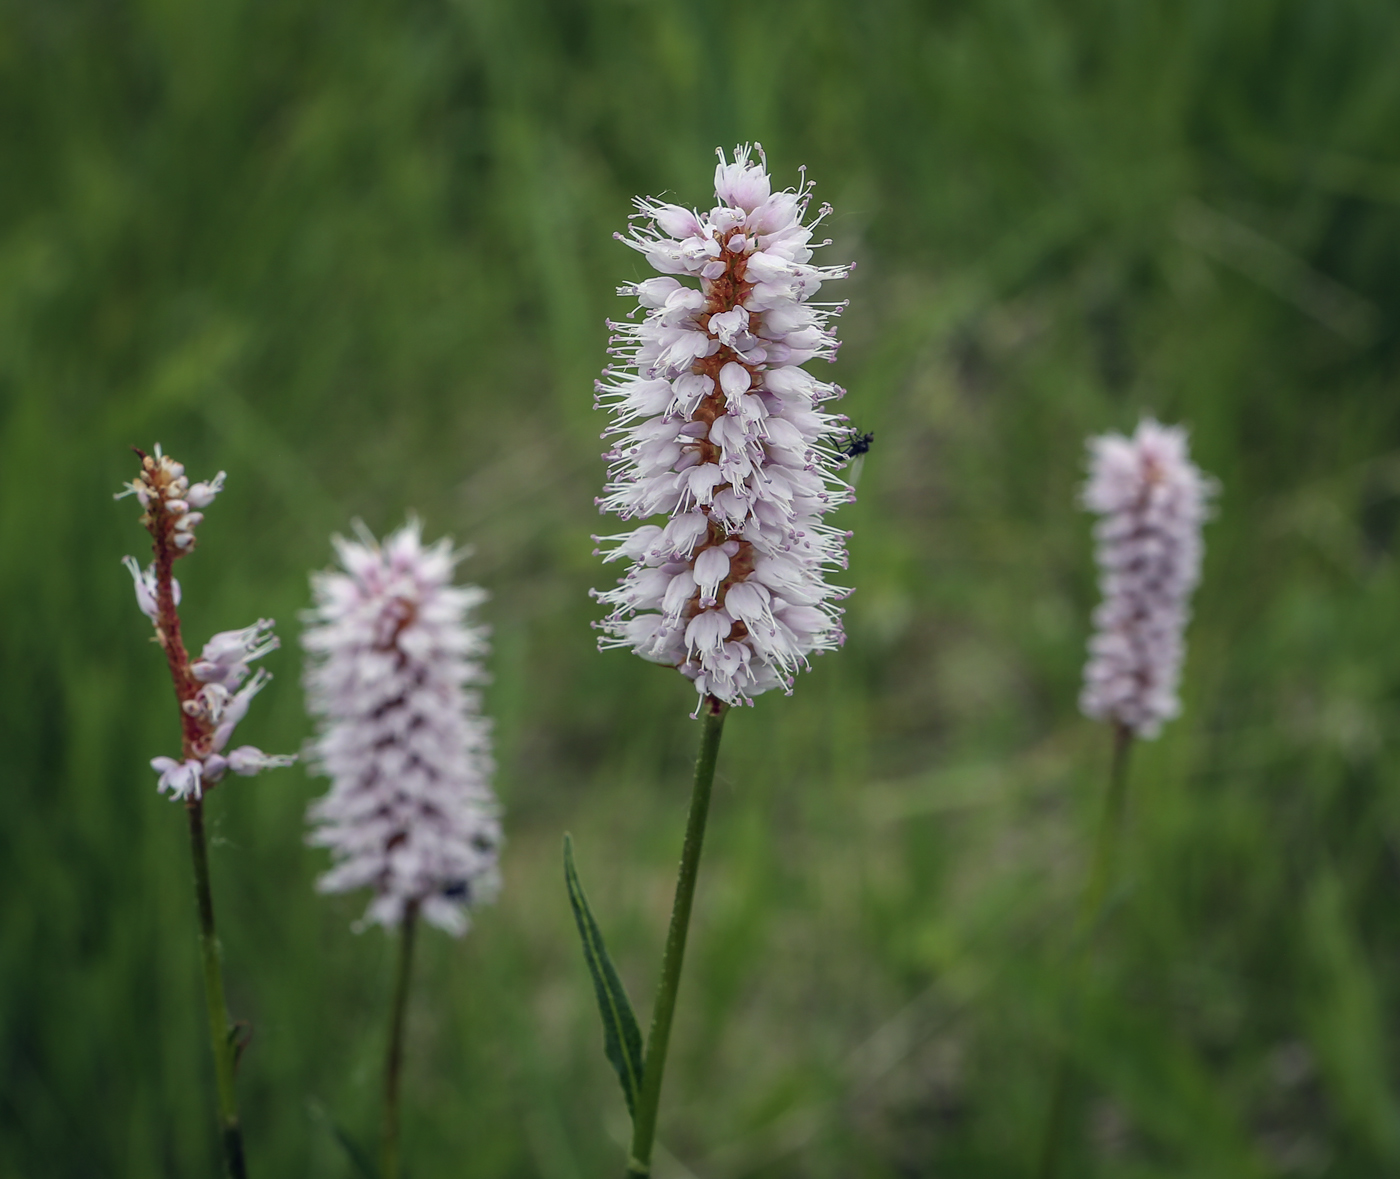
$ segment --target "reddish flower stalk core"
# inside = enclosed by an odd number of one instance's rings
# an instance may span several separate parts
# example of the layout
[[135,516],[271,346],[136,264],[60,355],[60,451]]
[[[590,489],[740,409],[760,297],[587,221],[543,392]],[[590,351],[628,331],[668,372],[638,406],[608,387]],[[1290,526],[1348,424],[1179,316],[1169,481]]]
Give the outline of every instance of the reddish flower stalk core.
[[[193,543],[181,548],[173,543],[176,518],[166,506],[167,497],[184,475],[172,476],[171,469],[181,469],[179,464],[163,463],[133,447],[143,464],[139,480],[148,490],[149,499],[140,521],[152,536],[157,612],[155,621],[156,637],[166,654],[177,699],[180,706],[182,727],[182,757],[201,759],[208,754],[213,728],[207,720],[192,714],[185,707],[186,701],[194,701],[200,686],[193,674],[182,636],[173,583],[174,561],[192,551]],[[185,502],[176,494],[175,502]]]

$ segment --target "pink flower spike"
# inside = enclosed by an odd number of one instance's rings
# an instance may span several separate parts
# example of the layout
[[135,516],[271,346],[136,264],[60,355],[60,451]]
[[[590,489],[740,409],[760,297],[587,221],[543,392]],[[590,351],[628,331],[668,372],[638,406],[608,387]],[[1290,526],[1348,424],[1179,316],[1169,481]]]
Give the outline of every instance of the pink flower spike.
[[[304,678],[309,709],[318,719],[318,731],[309,751],[315,769],[331,778],[331,789],[309,807],[309,844],[330,848],[333,866],[317,883],[322,892],[342,892],[367,887],[374,891],[364,921],[397,927],[412,903],[428,921],[457,936],[467,930],[469,908],[492,898],[499,886],[497,860],[502,838],[498,807],[488,785],[492,768],[488,721],[481,716],[477,685],[485,680],[480,661],[486,650],[486,630],[469,617],[486,596],[479,588],[452,584],[459,557],[447,539],[425,547],[418,522],[412,521],[380,543],[362,529],[360,543],[335,538],[341,568],[312,576],[314,603],[301,641],[309,659]],[[241,750],[228,755],[234,769]]]
[[[611,363],[598,385],[598,405],[613,412],[608,480],[599,508],[639,523],[634,533],[611,537],[605,560],[628,560],[631,567],[615,588],[594,595],[609,606],[600,647],[626,647],[647,660],[674,663],[700,693],[734,704],[789,682],[811,655],[841,645],[841,609],[833,604],[850,591],[826,584],[827,571],[845,567],[845,532],[823,524],[824,517],[854,496],[839,474],[840,441],[852,433],[841,417],[823,412],[821,404],[842,394],[836,385],[818,381],[799,366],[810,358],[834,359],[837,343],[832,325],[841,305],[808,302],[822,284],[846,277],[851,267],[812,265],[814,221],[806,222],[811,185],[774,194],[762,150],[744,145],[715,170],[715,207],[699,214],[653,199],[640,199],[631,234],[622,239],[664,276],[619,288],[640,303],[626,321],[612,323]],[[760,568],[787,588],[783,605],[816,607],[795,626],[780,621],[766,589],[750,583]],[[742,619],[727,642],[716,636],[721,618]],[[670,515],[658,538],[648,516]],[[736,609],[717,613],[733,593]]]
[[1090,641],[1080,705],[1086,716],[1119,724],[1135,736],[1152,739],[1181,710],[1177,694],[1191,594],[1199,580],[1202,555],[1201,530],[1217,485],[1189,460],[1186,430],[1143,419],[1132,438],[1112,433],[1090,439],[1090,475],[1081,495],[1084,506],[1101,517],[1095,528],[1103,600],[1094,613],[1095,632]]

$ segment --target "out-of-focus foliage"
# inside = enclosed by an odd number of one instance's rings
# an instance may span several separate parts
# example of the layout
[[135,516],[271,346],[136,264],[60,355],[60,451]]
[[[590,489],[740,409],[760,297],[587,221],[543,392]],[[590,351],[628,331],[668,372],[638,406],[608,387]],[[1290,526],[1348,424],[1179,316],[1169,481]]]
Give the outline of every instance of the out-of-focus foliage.
[[[383,0],[8,0],[0,10],[0,742],[0,1171],[15,1177],[194,1176],[217,1170],[183,815],[156,794],[146,762],[178,739],[170,688],[118,558],[144,549],[132,504],[109,499],[134,462],[126,447],[159,440],[197,475],[230,473],[182,575],[191,637],[275,614],[286,641],[246,739],[279,751],[304,739],[295,638],[310,569],[357,514],[380,533],[412,509],[476,550],[464,573],[491,589],[500,792],[509,811],[504,893],[462,943],[426,936],[411,1016],[405,1142],[412,1175],[573,1178],[620,1172],[625,1113],[607,1066],[562,878],[560,839],[571,828],[589,894],[644,1022],[666,917],[697,726],[680,676],[593,648],[587,588],[609,577],[591,554],[602,422],[589,408],[617,283],[639,276],[639,260],[612,241],[638,191],[706,202],[714,146],[759,139],[784,183],[805,163],[834,214],[831,259],[858,258],[838,366],[850,414],[876,437],[854,507],[848,644],[798,684],[730,718],[663,1109],[663,1176],[1023,1176],[1034,1157],[1065,1005],[1066,943],[1108,757],[1108,734],[1074,709],[1093,588],[1087,518],[1075,507],[1085,436],[1153,414],[1192,426],[1195,458],[1223,484],[1187,659],[1185,716],[1135,758],[1125,868],[1068,1049],[1084,1076],[1066,1172],[1078,1176],[1372,1176],[1400,1171],[1400,740],[1400,406],[1394,379],[1400,288],[1400,10],[1376,0],[950,0],[944,3]],[[221,786],[212,797],[213,867],[233,1013],[255,1029],[239,1078],[253,1175],[317,1179],[351,1173],[332,1125],[372,1143],[391,956],[381,932],[350,933],[363,899],[313,895],[323,856],[302,845],[303,807],[325,786],[298,769]]]

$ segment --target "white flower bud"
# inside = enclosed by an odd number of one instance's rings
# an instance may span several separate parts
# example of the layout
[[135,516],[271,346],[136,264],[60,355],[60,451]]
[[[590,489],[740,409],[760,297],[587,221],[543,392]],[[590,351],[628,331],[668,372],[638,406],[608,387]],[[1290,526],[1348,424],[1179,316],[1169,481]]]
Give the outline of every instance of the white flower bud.
[[197,483],[190,487],[185,497],[190,506],[197,509],[206,508],[223,489],[226,476],[225,471],[220,471],[212,481]]

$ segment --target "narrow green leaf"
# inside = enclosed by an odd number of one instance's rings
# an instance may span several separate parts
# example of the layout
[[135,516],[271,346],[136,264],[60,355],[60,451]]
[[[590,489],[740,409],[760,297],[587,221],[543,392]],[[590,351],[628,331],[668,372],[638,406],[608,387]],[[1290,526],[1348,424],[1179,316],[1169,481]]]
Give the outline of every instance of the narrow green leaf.
[[640,1092],[643,1067],[642,1039],[629,998],[608,954],[601,932],[591,912],[574,865],[571,837],[566,833],[564,843],[565,878],[586,961],[593,981],[604,1029],[605,1052],[618,1076],[630,1115],[634,1113],[635,1103]]

